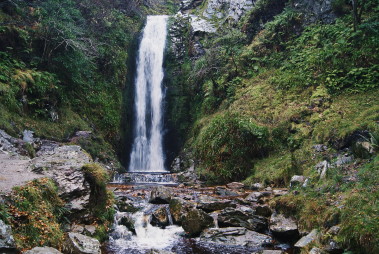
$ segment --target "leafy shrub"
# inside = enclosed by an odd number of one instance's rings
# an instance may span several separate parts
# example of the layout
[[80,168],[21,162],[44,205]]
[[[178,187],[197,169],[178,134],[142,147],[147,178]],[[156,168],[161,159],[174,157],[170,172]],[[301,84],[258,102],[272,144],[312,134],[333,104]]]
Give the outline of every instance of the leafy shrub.
[[250,119],[229,113],[223,113],[213,117],[209,123],[202,128],[195,142],[195,151],[201,161],[202,167],[206,170],[206,174],[213,174],[215,178],[223,182],[234,180],[241,180],[249,174],[252,167],[252,159],[263,156],[266,150],[269,146],[268,137],[268,131],[265,127],[257,126]]

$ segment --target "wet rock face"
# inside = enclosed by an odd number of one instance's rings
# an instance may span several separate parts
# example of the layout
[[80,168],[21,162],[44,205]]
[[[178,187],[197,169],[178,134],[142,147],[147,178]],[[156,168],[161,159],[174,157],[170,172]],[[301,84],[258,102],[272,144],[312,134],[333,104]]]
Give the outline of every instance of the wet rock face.
[[15,249],[16,247],[15,242],[13,237],[11,228],[10,226],[5,224],[1,219],[0,221],[0,252],[9,250],[10,251]]
[[283,214],[275,214],[275,213],[271,216],[270,221],[270,229],[273,234],[278,237],[281,238],[295,239],[297,238],[299,234],[297,224],[295,220],[294,219],[285,217]]
[[68,237],[66,243],[65,247],[64,245],[65,252],[75,254],[101,254],[100,245],[100,244],[98,240],[81,234],[75,233],[70,232],[69,234],[68,232]]
[[32,249],[25,252],[24,254],[62,254],[61,252],[56,249],[49,247],[36,247]]
[[171,193],[170,189],[163,186],[156,186],[151,192],[149,202],[153,204],[169,204],[169,201],[170,203],[172,193]]
[[228,245],[237,245],[249,247],[254,248],[260,248],[272,245],[272,238],[269,236],[252,231],[246,229],[242,227],[229,227],[227,228],[212,228],[205,231],[201,234],[200,239],[202,241],[206,241],[211,242]]
[[198,209],[193,208],[185,215],[182,222],[182,226],[185,231],[188,235],[188,236],[193,237],[199,236],[201,232],[205,229],[213,226],[214,225],[214,221],[212,217],[203,211]]
[[268,227],[267,219],[261,216],[255,215],[254,216],[254,212],[251,208],[246,207],[242,208],[227,208],[221,211],[221,212],[218,216],[218,223],[219,227],[243,227],[253,231],[262,232],[266,231]]

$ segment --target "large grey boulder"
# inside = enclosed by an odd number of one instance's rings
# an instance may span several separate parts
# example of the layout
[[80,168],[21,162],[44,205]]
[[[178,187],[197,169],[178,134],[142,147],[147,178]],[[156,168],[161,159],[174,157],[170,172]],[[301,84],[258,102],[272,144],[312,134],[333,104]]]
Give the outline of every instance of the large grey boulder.
[[90,186],[84,175],[82,168],[84,165],[92,162],[92,158],[79,146],[60,146],[53,142],[42,142],[41,150],[37,152],[37,157],[31,161],[31,170],[38,171],[51,178],[55,181],[58,187],[58,192],[61,198],[63,198],[67,203],[67,208],[74,212],[82,211],[88,208],[90,195]]
[[228,207],[236,207],[236,205],[231,202],[233,201],[224,199],[219,199],[209,196],[200,196],[197,207],[207,212],[210,212],[224,209]]
[[13,237],[11,227],[3,222],[4,221],[0,220],[0,253],[3,249],[4,251],[9,250],[14,250],[16,247],[15,241]]
[[200,241],[204,241],[216,243],[218,244],[242,246],[254,248],[261,248],[272,244],[272,238],[269,236],[252,231],[246,229],[242,227],[230,227],[226,228],[213,228],[206,230],[202,233],[200,237]]
[[250,230],[261,232],[264,232],[268,226],[267,219],[263,217],[254,214],[254,210],[243,207],[237,208],[227,208],[221,211],[221,212],[218,216],[218,223],[219,227],[244,227]]
[[286,217],[282,214],[279,214],[273,213],[270,219],[270,227],[269,227],[272,233],[276,236],[282,238],[290,238],[297,237],[299,233],[298,231],[298,227],[296,221],[292,218]]
[[36,247],[32,249],[25,252],[23,253],[26,254],[61,254],[63,253],[54,248],[48,247]]
[[203,211],[202,210],[193,208],[194,209],[190,209],[183,219],[182,222],[182,226],[188,236],[193,237],[199,236],[201,232],[205,229],[213,226],[214,225],[214,221],[213,217],[212,217]]
[[158,186],[153,188],[150,195],[149,202],[155,204],[169,204],[170,201],[172,197],[172,193],[170,189],[166,187],[162,186]]
[[81,234],[70,232],[68,235],[66,243],[64,247],[64,249],[66,253],[77,254],[101,254],[100,245],[99,241],[98,240]]

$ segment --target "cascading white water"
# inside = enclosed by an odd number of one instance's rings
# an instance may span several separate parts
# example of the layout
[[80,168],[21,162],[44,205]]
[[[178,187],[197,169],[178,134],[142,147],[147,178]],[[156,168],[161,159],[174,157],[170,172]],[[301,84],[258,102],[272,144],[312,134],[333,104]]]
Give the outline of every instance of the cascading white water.
[[167,32],[167,16],[148,16],[146,25],[144,29],[143,37],[140,45],[137,66],[137,75],[135,83],[135,119],[134,140],[131,153],[129,171],[146,172],[158,172],[165,171],[164,162],[164,157],[162,143],[162,102],[164,95],[162,89],[162,81],[164,76],[163,67],[164,48],[165,48]]

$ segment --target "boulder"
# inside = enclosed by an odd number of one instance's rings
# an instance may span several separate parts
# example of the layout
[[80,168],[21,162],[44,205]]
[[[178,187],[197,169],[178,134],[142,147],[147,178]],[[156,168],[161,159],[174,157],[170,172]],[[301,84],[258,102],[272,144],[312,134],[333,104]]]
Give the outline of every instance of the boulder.
[[295,0],[291,2],[296,11],[302,12],[304,16],[304,20],[305,24],[311,24],[316,22],[319,21],[323,23],[327,23],[329,24],[334,22],[336,18],[336,14],[334,13],[332,4],[333,0]]
[[48,247],[36,247],[32,249],[25,252],[23,253],[26,254],[62,254],[61,252],[54,248]]
[[199,209],[191,208],[188,212],[184,217],[182,222],[182,226],[185,231],[190,237],[194,237],[199,236],[201,232],[205,229],[213,226],[214,225],[214,221],[212,217],[203,211]]
[[11,227],[3,222],[4,221],[0,220],[0,251],[4,250],[5,251],[9,250],[10,251],[15,249],[16,247],[15,241],[13,237]]
[[227,188],[237,190],[243,189],[245,186],[243,183],[237,182],[231,182],[233,183],[229,183],[225,186],[227,186]]
[[323,254],[324,252],[319,248],[313,247],[309,252],[309,254]]
[[150,224],[154,226],[158,226],[159,227],[164,228],[170,224],[168,211],[168,207],[164,206],[161,206],[152,213]]
[[374,143],[369,142],[366,140],[360,140],[356,142],[355,142],[352,147],[352,150],[355,156],[359,158],[367,159],[374,155],[375,153],[375,148],[373,144]]
[[66,243],[64,246],[64,252],[75,254],[101,254],[100,245],[99,241],[97,239],[86,236],[81,234],[70,232],[68,235]]
[[336,240],[330,239],[324,247],[324,249],[327,253],[334,254],[341,254],[345,251],[344,250],[340,245],[340,244],[335,241]]
[[30,168],[33,170],[42,169],[43,174],[52,178],[58,186],[58,192],[61,198],[65,200],[67,203],[66,207],[73,213],[85,211],[89,207],[90,191],[90,185],[86,180],[82,168],[84,165],[92,162],[91,157],[79,146],[60,146],[53,142],[49,142],[43,141],[41,148],[37,153],[37,157],[32,160]]
[[253,202],[257,202],[262,198],[264,197],[264,194],[260,192],[253,192],[249,194],[245,199],[245,200]]
[[260,232],[264,232],[267,228],[268,224],[267,223],[267,219],[261,216],[255,215],[253,209],[243,209],[240,207],[238,208],[227,208],[221,211],[217,219],[219,227],[243,227],[255,231]]
[[180,225],[181,225],[183,219],[191,208],[194,208],[195,205],[183,199],[178,197],[175,197],[170,200],[169,208],[173,221],[173,223]]
[[349,154],[343,154],[345,155],[340,155],[338,156],[336,161],[335,164],[338,167],[340,167],[346,164],[348,164],[352,162],[353,161],[353,157],[348,155]]
[[297,225],[295,220],[294,219],[285,217],[283,214],[279,214],[273,213],[270,219],[270,229],[272,233],[276,236],[280,238],[294,238],[298,237],[299,234]]
[[128,230],[134,234],[136,234],[135,228],[134,223],[135,225],[135,221],[133,217],[133,216],[127,213],[119,213],[121,214],[116,214],[116,220],[119,225],[121,225],[125,226]]
[[260,254],[283,254],[285,253],[281,250],[264,250],[260,252],[258,253]]
[[162,186],[158,186],[153,188],[150,195],[149,202],[155,204],[169,204],[169,203],[171,199],[171,195],[172,193],[170,189],[166,187]]
[[204,241],[211,242],[219,244],[227,245],[231,245],[244,246],[254,248],[260,248],[272,245],[272,238],[269,236],[252,231],[246,229],[242,227],[230,227],[226,228],[214,228],[208,229],[203,232],[200,237],[200,241]]
[[288,194],[288,190],[286,189],[275,189],[274,191],[273,189],[273,193],[274,197],[277,197],[282,196]]
[[325,160],[321,162],[316,165],[315,168],[317,171],[320,177],[320,179],[324,179],[326,176],[328,170],[331,166],[331,164],[327,161]]
[[316,241],[319,235],[318,232],[318,230],[314,229],[309,233],[309,234],[301,238],[300,240],[296,242],[294,246],[297,248],[304,248],[308,246],[315,241]]
[[224,199],[219,199],[209,196],[200,196],[199,201],[197,207],[207,212],[210,212],[224,209],[228,207],[236,207],[236,205],[231,202],[233,201]]
[[272,215],[272,211],[270,207],[267,205],[259,205],[255,207],[255,214],[261,216],[266,217],[270,217]]
[[222,197],[228,197],[239,196],[239,194],[224,187],[220,186],[219,186],[215,188],[215,194],[216,194]]
[[255,183],[251,185],[250,188],[252,190],[256,191],[264,189],[264,185],[260,183]]
[[301,175],[295,175],[291,178],[290,183],[290,187],[300,186],[303,185],[306,179],[307,178]]

